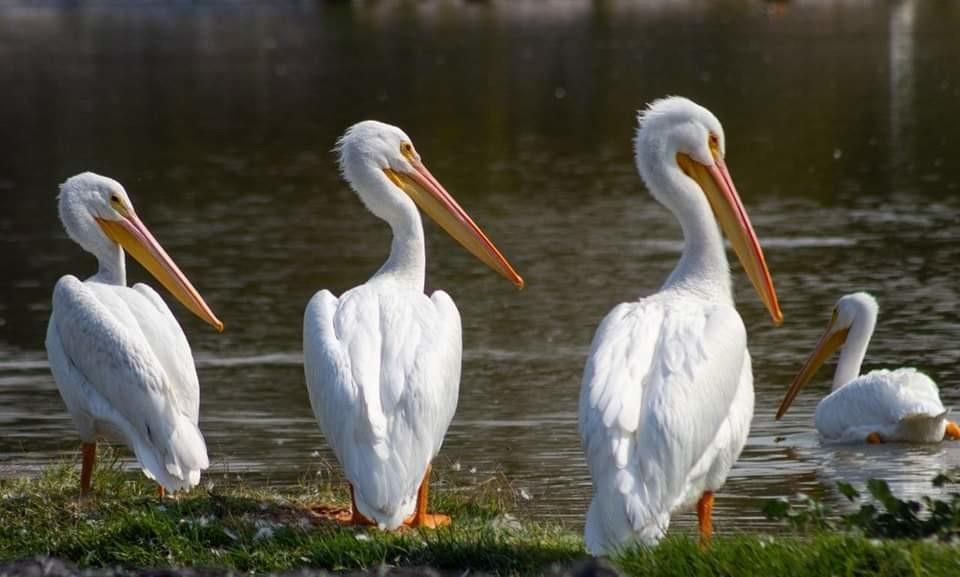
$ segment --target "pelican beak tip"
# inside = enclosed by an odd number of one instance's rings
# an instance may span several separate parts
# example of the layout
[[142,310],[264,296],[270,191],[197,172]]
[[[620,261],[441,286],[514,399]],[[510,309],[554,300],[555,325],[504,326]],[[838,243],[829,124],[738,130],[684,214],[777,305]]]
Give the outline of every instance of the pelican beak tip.
[[778,308],[772,315],[772,320],[775,327],[779,327],[783,324],[784,318],[783,314]]

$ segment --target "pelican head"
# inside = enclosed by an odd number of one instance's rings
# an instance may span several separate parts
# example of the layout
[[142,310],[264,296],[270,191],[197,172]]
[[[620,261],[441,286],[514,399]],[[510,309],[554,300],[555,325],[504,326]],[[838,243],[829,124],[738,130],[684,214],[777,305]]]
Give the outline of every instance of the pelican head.
[[340,171],[370,211],[393,226],[402,220],[400,215],[414,208],[413,202],[476,257],[522,289],[524,282],[497,248],[424,165],[410,138],[398,127],[375,121],[368,120],[357,123],[348,129],[338,142]]
[[214,314],[199,294],[138,217],[124,188],[114,180],[88,171],[70,178],[61,185],[58,205],[60,218],[69,236],[83,248],[98,257],[102,262],[119,249],[124,249],[139,262],[181,302],[192,312],[219,331],[223,331],[223,324]]
[[776,325],[782,323],[783,317],[760,245],[725,164],[725,139],[722,125],[709,110],[683,97],[669,97],[655,101],[639,115],[639,125],[635,140],[635,159],[638,170],[654,197],[679,217],[707,211],[703,206],[705,197],[722,229],[730,241],[747,274]]
[[[878,304],[875,298],[866,292],[858,292],[843,296],[835,304],[830,321],[817,343],[813,352],[789,387],[776,415],[776,421],[784,415],[803,386],[809,382],[819,368],[837,351],[844,348],[851,334],[855,335],[854,339],[860,346],[861,356],[874,329],[878,313]],[[856,361],[858,369],[862,357]]]

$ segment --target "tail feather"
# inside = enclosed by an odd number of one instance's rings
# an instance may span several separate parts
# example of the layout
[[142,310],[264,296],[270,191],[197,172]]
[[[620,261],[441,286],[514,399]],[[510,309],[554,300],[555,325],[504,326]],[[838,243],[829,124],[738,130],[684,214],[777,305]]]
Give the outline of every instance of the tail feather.
[[930,412],[923,412],[911,413],[903,417],[897,425],[894,435],[894,439],[916,442],[940,442],[944,437],[945,430],[947,426],[947,411],[943,411],[933,416]]
[[609,502],[606,507],[598,500],[603,498],[595,494],[588,509],[584,535],[584,541],[589,552],[594,555],[609,555],[625,547],[638,543],[648,546],[656,546],[665,534],[670,522],[670,513],[666,512],[645,516],[643,522],[634,524],[629,518],[626,504],[622,502]]
[[393,530],[400,526],[404,520],[411,516],[414,512],[416,507],[416,493],[410,498],[405,499],[397,506],[389,506],[380,508],[372,507],[366,502],[359,491],[355,493],[355,497],[358,509],[363,515],[375,521],[381,530]]
[[178,421],[170,440],[170,445],[172,449],[173,463],[182,471],[181,476],[190,471],[205,469],[209,467],[209,462],[204,438],[198,427],[188,418],[181,416]]
[[162,448],[150,443],[144,443],[139,438],[132,448],[145,475],[158,483],[171,492],[192,488],[199,483],[201,471],[210,467],[204,439],[197,426],[190,419],[180,415],[172,433]]
[[924,420],[937,420],[945,418],[949,410],[945,410],[937,414],[932,414],[929,412],[916,412],[907,414],[903,416],[902,420],[906,421],[909,420],[915,420],[919,421]]

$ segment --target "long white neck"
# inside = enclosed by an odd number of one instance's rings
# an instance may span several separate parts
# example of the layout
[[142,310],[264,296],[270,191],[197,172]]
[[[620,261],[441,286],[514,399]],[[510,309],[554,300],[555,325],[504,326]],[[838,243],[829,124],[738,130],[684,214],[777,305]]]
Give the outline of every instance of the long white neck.
[[373,278],[388,278],[404,284],[417,291],[423,292],[425,279],[425,246],[422,222],[419,213],[414,206],[412,210],[399,212],[389,221],[393,234],[390,255]]
[[98,252],[94,253],[98,260],[98,272],[89,279],[93,281],[121,286],[126,286],[125,265],[125,255],[123,250],[117,243],[108,243],[110,244],[100,246]]
[[664,284],[662,288],[689,291],[709,300],[721,299],[733,302],[729,267],[721,234],[712,211],[702,191],[693,181],[685,176],[675,164],[663,163],[657,173],[646,179],[649,187],[657,187],[653,195],[670,209],[680,223],[684,239],[684,246],[680,260]]
[[684,247],[680,260],[665,283],[664,288],[679,288],[701,293],[706,297],[716,297],[732,299],[729,267],[722,238],[713,216],[708,207],[706,214],[699,212],[677,213],[684,236]]
[[424,235],[421,217],[415,203],[392,183],[381,170],[372,167],[365,166],[347,174],[348,179],[369,210],[390,225],[393,235],[390,254],[387,260],[370,280],[372,282],[395,282],[413,290],[422,292],[424,288],[425,270],[425,250]]
[[847,338],[842,348],[833,380],[832,390],[836,390],[845,385],[860,375],[862,364],[871,338],[874,331],[877,317],[875,311],[863,310],[858,313],[850,328]]

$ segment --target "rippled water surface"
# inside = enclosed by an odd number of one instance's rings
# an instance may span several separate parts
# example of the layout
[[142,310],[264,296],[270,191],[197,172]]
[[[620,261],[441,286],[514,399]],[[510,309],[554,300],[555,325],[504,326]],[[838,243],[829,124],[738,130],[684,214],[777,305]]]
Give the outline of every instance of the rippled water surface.
[[[811,428],[814,405],[828,388],[830,366],[800,396],[782,423],[771,418],[786,386],[809,353],[838,295],[868,289],[881,300],[880,320],[866,368],[915,365],[939,381],[945,406],[959,405],[958,299],[960,248],[960,69],[955,58],[960,6],[950,2],[808,2],[654,2],[330,3],[148,6],[4,3],[0,8],[0,322],[0,475],[31,474],[50,462],[74,458],[79,442],[46,365],[43,343],[53,284],[61,274],[91,275],[96,263],[65,237],[56,216],[56,184],[87,168],[123,181],[140,214],[228,326],[220,335],[176,306],[196,355],[202,387],[201,425],[209,445],[214,477],[241,475],[283,485],[330,472],[333,461],[310,411],[301,368],[301,315],[308,298],[322,287],[340,293],[376,271],[389,248],[389,229],[369,214],[337,175],[331,145],[349,124],[367,117],[403,125],[435,174],[495,240],[528,282],[521,293],[476,261],[432,224],[428,224],[428,289],[443,288],[455,298],[463,316],[464,365],[459,408],[436,466],[443,483],[478,484],[502,474],[518,492],[521,512],[581,524],[590,488],[576,429],[576,406],[583,362],[596,324],[614,304],[654,292],[669,272],[683,246],[675,222],[645,191],[633,168],[631,148],[635,111],[655,96],[685,94],[713,109],[725,125],[730,169],[766,250],[787,321],[774,329],[737,264],[734,273],[739,305],[749,330],[758,393],[752,436],[717,503],[718,528],[732,532],[766,524],[758,511],[766,498],[806,492],[839,504],[833,481],[884,477],[909,494],[927,493],[934,472],[960,464],[960,444],[929,446],[825,447]],[[146,280],[143,270],[130,264],[130,281]]]

